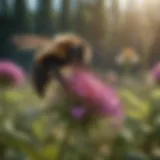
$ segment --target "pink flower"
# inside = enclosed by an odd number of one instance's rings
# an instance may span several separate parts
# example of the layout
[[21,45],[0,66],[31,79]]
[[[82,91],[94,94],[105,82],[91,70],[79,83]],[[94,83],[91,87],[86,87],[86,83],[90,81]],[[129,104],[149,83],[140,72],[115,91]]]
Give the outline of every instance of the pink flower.
[[10,82],[15,85],[19,85],[23,84],[23,83],[25,79],[25,75],[22,69],[18,66],[12,62],[8,61],[0,61],[0,78],[1,80],[5,80]]
[[153,68],[151,72],[151,74],[153,78],[156,83],[160,84],[160,62],[156,64]]
[[123,113],[121,103],[119,98],[117,94],[114,89],[110,87],[104,83],[96,76],[93,73],[85,71],[86,70],[75,69],[75,70],[72,77],[69,79],[68,80],[68,88],[75,97],[83,101],[88,108],[87,109],[92,113],[98,115],[104,116],[108,116],[110,117],[115,116],[119,118],[121,118],[123,117]]
[[71,113],[74,118],[78,120],[81,120],[85,115],[86,111],[84,107],[82,106],[74,106],[72,109]]

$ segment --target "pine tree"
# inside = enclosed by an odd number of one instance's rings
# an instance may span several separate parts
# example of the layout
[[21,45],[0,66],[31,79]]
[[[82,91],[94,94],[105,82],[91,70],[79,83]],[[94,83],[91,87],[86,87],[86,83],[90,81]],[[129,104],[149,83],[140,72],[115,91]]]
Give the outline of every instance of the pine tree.
[[139,49],[139,43],[140,45],[139,38],[140,40],[138,31],[140,26],[140,20],[138,12],[135,8],[136,8],[136,4],[135,0],[130,0],[128,3],[126,12],[125,13],[124,22],[121,28],[119,37],[121,40],[123,39],[123,41],[122,41],[121,42],[121,46],[124,47],[133,47],[137,48],[138,47]]
[[71,24],[71,14],[70,16],[71,8],[71,0],[62,0],[61,3],[61,10],[59,20],[59,25],[60,31],[65,32],[70,30]]
[[22,32],[27,32],[31,29],[29,29],[28,12],[26,4],[26,0],[15,0],[14,8],[14,12],[15,26],[15,31],[17,32],[24,33]]
[[105,50],[106,45],[105,41],[106,43],[107,25],[107,14],[106,16],[107,11],[105,5],[105,1],[103,0],[96,0],[98,1],[94,1],[94,3],[88,4],[87,9],[89,11],[86,11],[88,15],[84,15],[87,16],[88,16],[87,25],[87,29],[86,33],[89,37],[88,39],[92,44],[94,51],[95,51],[93,61],[93,65],[94,63],[97,67],[97,63],[99,66],[103,66],[103,62]]
[[48,36],[51,36],[55,31],[54,23],[52,22],[54,22],[53,13],[54,13],[52,5],[52,0],[39,0],[38,3],[38,9],[37,14],[35,18],[36,24],[36,31],[39,35],[40,34]]
[[87,38],[86,31],[87,33],[87,29],[86,22],[87,24],[84,13],[84,8],[81,2],[81,0],[77,0],[77,7],[75,16],[74,21],[75,25],[75,29],[76,33],[77,33],[82,36],[86,38]]
[[8,11],[7,1],[5,0],[1,0],[0,3],[0,14],[2,15],[6,15]]

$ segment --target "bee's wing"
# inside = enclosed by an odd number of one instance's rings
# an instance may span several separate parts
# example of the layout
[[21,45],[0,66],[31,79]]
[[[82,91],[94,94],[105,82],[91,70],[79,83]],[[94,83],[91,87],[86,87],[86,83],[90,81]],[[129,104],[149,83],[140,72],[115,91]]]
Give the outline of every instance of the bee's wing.
[[51,41],[51,39],[47,37],[43,37],[34,35],[16,35],[11,37],[11,42],[20,50],[34,50],[39,48],[45,44]]

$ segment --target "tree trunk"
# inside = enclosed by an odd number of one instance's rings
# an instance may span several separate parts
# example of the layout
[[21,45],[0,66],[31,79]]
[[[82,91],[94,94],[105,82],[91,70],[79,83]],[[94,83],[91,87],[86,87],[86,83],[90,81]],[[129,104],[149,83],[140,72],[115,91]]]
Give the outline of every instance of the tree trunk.
[[69,31],[70,30],[71,22],[70,16],[71,8],[71,0],[62,0],[61,3],[61,11],[59,21],[60,21],[59,25],[60,31],[65,32]]
[[39,35],[40,34],[47,36],[52,36],[52,35],[55,31],[54,23],[52,22],[54,22],[54,18],[53,16],[54,12],[52,6],[53,6],[52,4],[52,0],[39,0],[38,3],[38,10],[37,14],[35,18],[36,24],[36,31]]

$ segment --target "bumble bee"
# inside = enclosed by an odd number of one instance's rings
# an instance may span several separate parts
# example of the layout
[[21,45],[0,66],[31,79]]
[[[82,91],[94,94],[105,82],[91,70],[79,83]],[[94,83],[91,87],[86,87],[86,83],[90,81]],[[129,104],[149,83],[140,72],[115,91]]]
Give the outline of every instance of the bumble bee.
[[37,38],[34,36],[28,37],[30,36],[24,36],[20,38],[16,39],[17,44],[23,48],[36,48],[37,50],[35,56],[35,58],[33,64],[33,71],[32,76],[35,89],[40,96],[43,96],[46,86],[52,78],[52,75],[55,74],[55,71],[59,70],[64,67],[68,65],[77,64],[83,66],[88,65],[91,60],[91,49],[89,43],[83,38],[79,36],[72,34],[60,34],[49,40],[47,39],[42,38],[44,39]]

